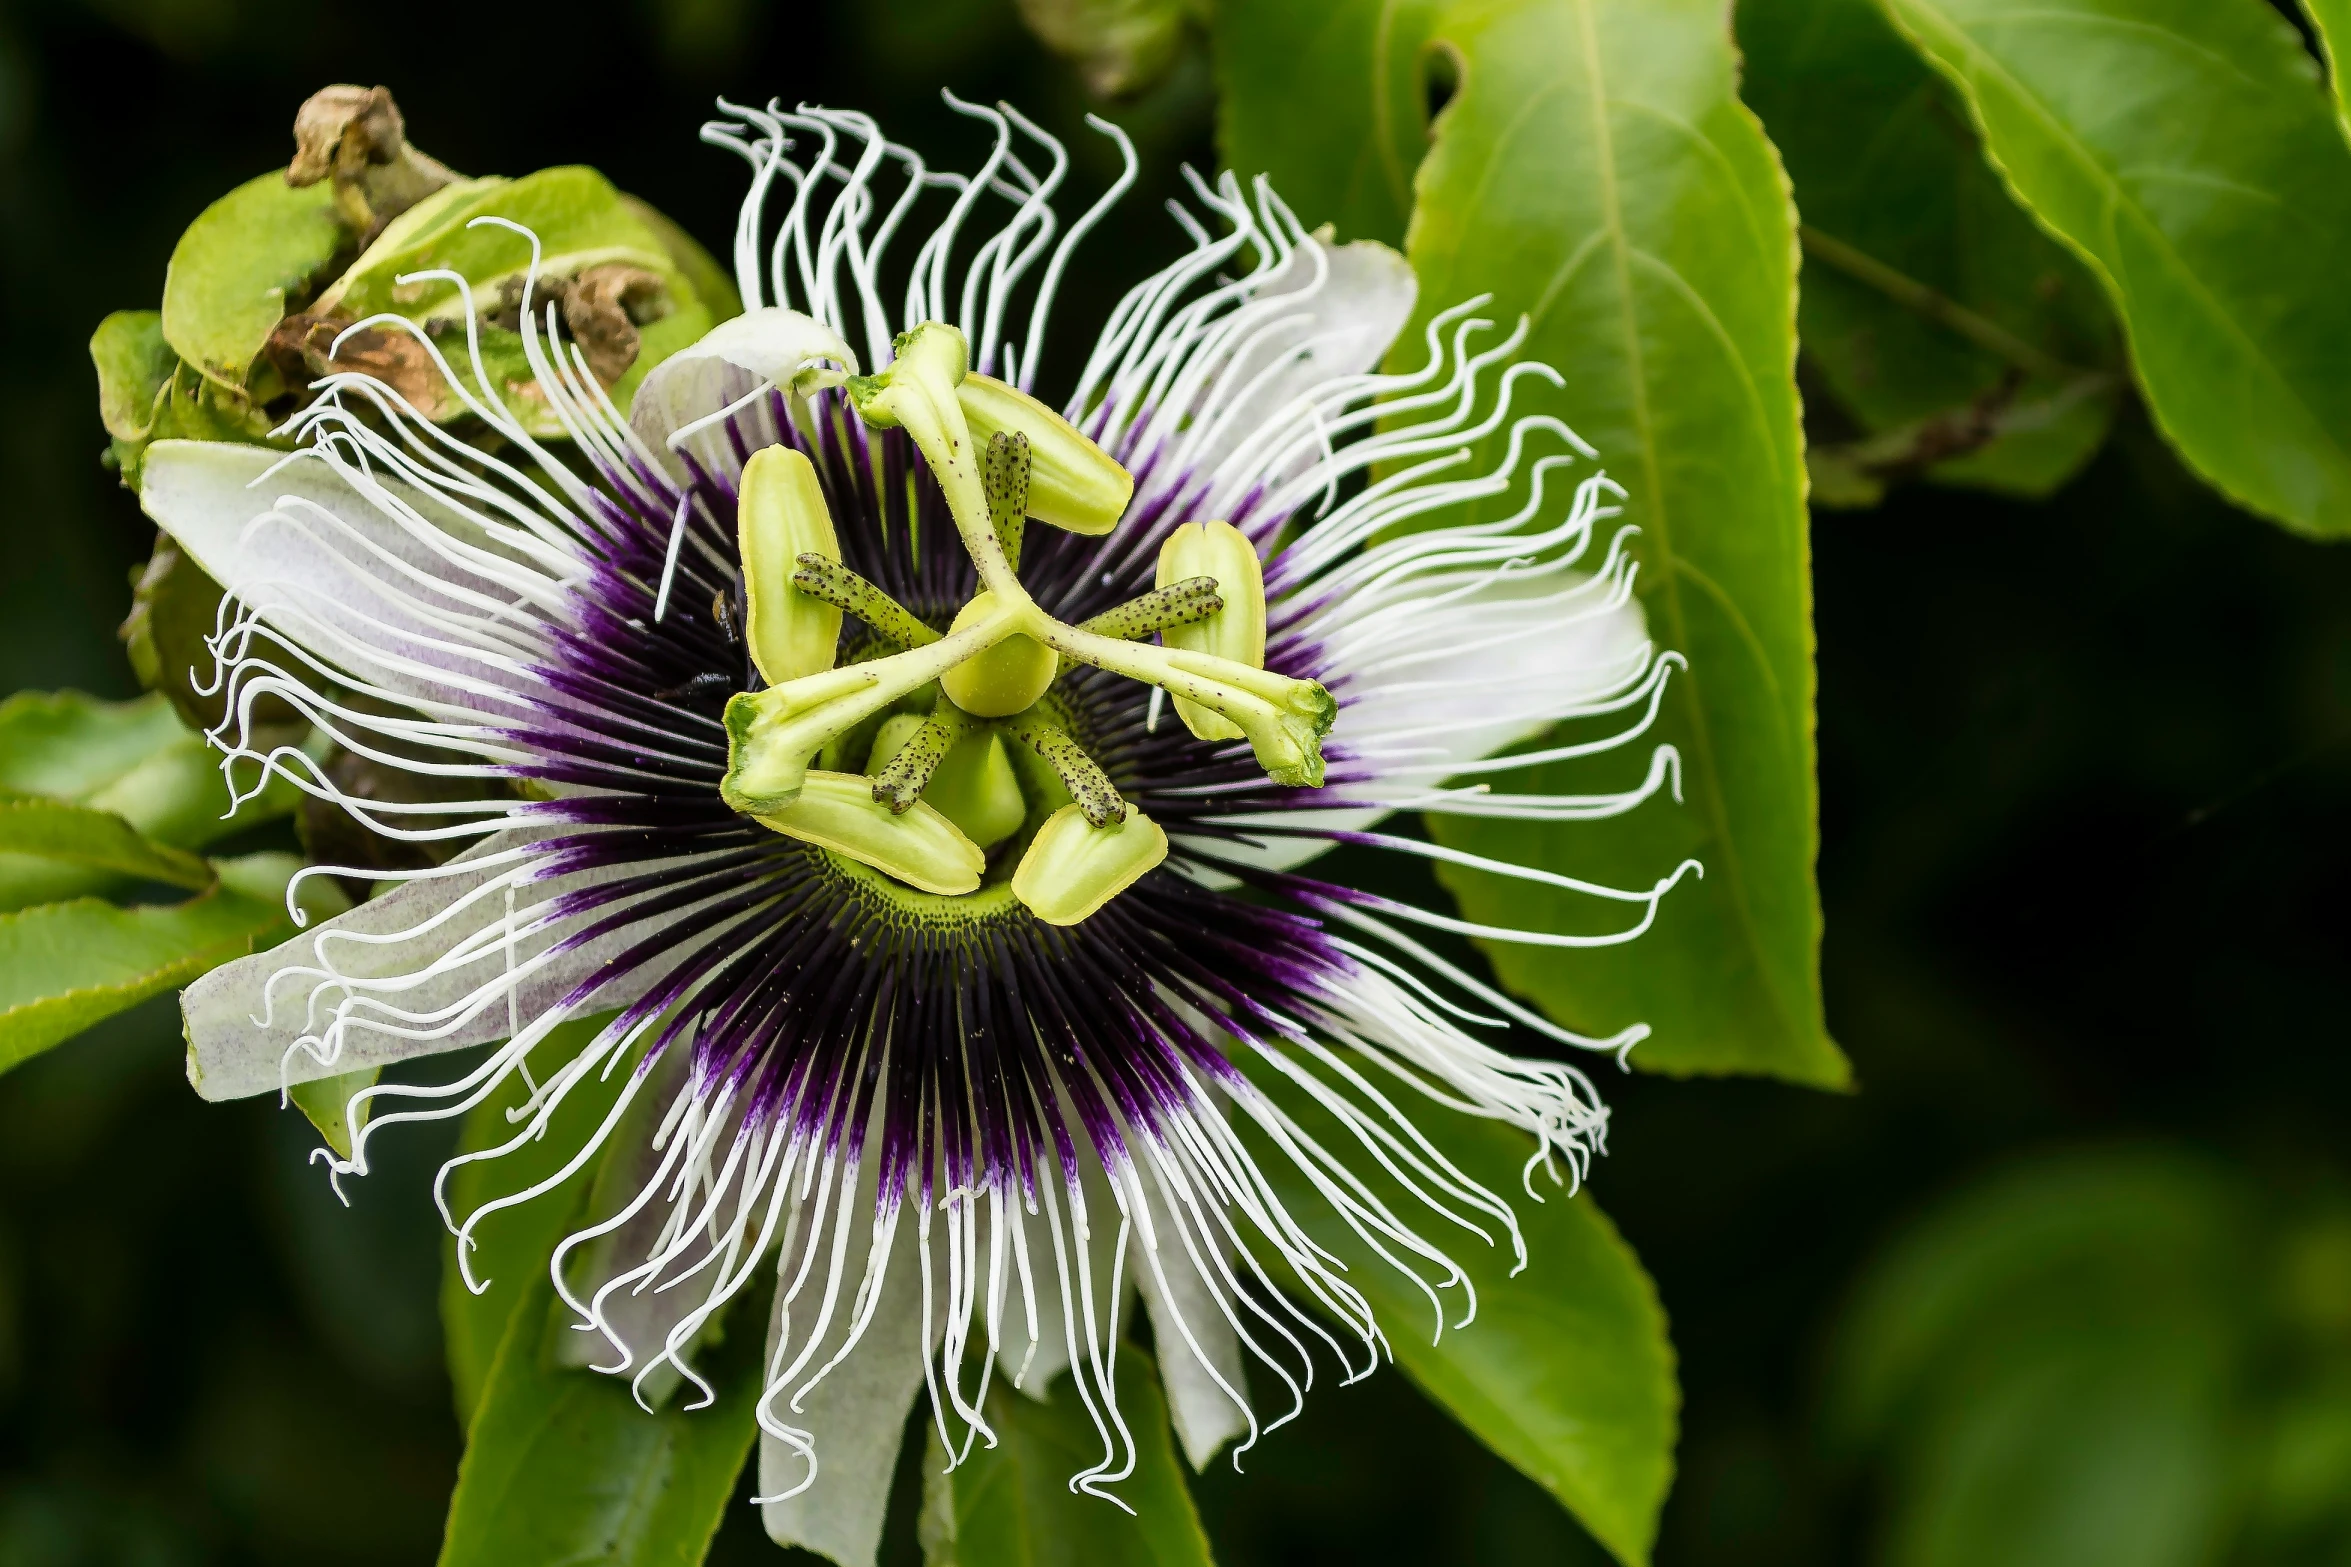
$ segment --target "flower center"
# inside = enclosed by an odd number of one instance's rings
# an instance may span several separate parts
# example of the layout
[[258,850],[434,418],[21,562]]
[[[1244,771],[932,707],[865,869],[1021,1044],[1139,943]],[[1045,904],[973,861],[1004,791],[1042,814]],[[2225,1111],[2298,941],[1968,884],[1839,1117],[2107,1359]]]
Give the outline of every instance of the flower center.
[[[746,464],[738,503],[750,653],[768,687],[733,697],[725,712],[731,752],[721,794],[735,810],[927,893],[960,897],[994,880],[989,851],[1012,844],[1011,892],[1038,918],[1060,925],[1081,921],[1166,858],[1166,835],[1129,804],[1069,730],[1051,698],[1058,672],[1082,664],[1165,689],[1192,732],[1205,740],[1244,739],[1275,783],[1318,787],[1334,703],[1322,686],[1264,670],[1265,602],[1254,546],[1226,523],[1185,524],[1161,551],[1155,589],[1075,626],[1047,615],[1017,573],[1028,522],[1099,536],[1112,531],[1132,494],[1132,476],[1063,418],[1013,387],[967,371],[966,345],[956,329],[933,321],[901,337],[887,370],[847,382],[848,399],[869,427],[902,429],[923,455],[982,583],[943,635],[843,562],[824,492],[808,459],[789,447],[767,447]],[[890,651],[843,666],[835,664],[842,615],[855,615]]]

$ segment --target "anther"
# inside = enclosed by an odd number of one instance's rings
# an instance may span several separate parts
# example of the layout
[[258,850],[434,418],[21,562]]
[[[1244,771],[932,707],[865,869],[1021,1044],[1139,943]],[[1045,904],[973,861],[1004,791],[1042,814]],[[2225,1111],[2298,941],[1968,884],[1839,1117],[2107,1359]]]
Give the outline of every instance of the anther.
[[924,720],[879,773],[872,786],[873,799],[898,815],[912,808],[942,762],[971,725],[951,704],[942,703],[940,709]]
[[832,669],[837,659],[841,616],[837,607],[799,592],[789,577],[796,562],[810,554],[836,561],[841,553],[822,485],[806,455],[786,447],[772,445],[755,453],[744,468],[738,506],[738,538],[742,563],[743,608],[741,636],[762,676],[772,685]]
[[1129,809],[1110,780],[1067,732],[1031,712],[1012,719],[1004,727],[1054,769],[1088,823],[1097,829],[1124,822]]
[[991,523],[1012,570],[1018,570],[1030,496],[1032,460],[1029,439],[1025,433],[996,431],[989,437],[982,461],[982,481]]
[[790,582],[803,593],[857,617],[881,637],[903,648],[924,647],[939,640],[939,633],[913,615],[872,582],[842,564],[815,553],[798,555]]
[[1196,576],[1152,591],[1095,616],[1080,625],[1079,630],[1123,640],[1137,640],[1172,627],[1194,624],[1220,612],[1226,605],[1214,576]]

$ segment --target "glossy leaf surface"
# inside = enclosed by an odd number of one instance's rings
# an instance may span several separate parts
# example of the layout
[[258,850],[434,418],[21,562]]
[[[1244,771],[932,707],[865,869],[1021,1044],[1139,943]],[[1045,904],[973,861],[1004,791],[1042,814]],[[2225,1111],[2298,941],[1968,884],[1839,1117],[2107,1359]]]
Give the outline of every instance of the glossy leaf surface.
[[556,1299],[551,1280],[541,1271],[518,1301],[471,1424],[440,1558],[441,1567],[509,1567],[526,1562],[633,1567],[691,1567],[702,1560],[727,1505],[746,1505],[747,1490],[737,1484],[757,1431],[754,1414],[760,1387],[765,1290],[753,1290],[734,1303],[696,1362],[715,1388],[716,1404],[696,1410],[684,1396],[651,1414],[632,1399],[626,1379],[554,1364],[550,1335],[569,1331],[571,1312]]
[[2086,258],[2105,282],[2128,333],[2134,366],[2153,418],[2194,469],[2234,501],[2314,537],[2351,535],[2351,331],[2351,299],[2341,282],[2351,264],[2351,152],[2319,83],[2317,65],[2291,26],[2262,0],[2054,0],[2021,10],[2000,0],[1884,0],[1890,16],[1965,96],[1993,161],[2034,216]]
[[[1659,797],[1627,817],[1575,826],[1436,819],[1439,838],[1468,851],[1642,889],[1694,856],[1706,872],[1668,897],[1654,931],[1632,946],[1580,951],[1499,945],[1489,949],[1504,981],[1570,1025],[1598,1035],[1644,1020],[1656,1031],[1633,1060],[1668,1072],[1761,1072],[1828,1086],[1845,1082],[1848,1068],[1826,1034],[1818,978],[1812,643],[1805,483],[1794,381],[1794,222],[1772,148],[1736,95],[1735,61],[1721,6],[1694,0],[1531,0],[1397,12],[1360,0],[1343,6],[1282,6],[1302,44],[1271,60],[1253,51],[1283,39],[1260,17],[1223,39],[1229,126],[1248,129],[1227,154],[1240,166],[1269,165],[1304,221],[1367,208],[1376,170],[1404,154],[1398,117],[1417,95],[1396,85],[1401,60],[1450,60],[1459,80],[1416,175],[1408,252],[1421,282],[1420,317],[1472,295],[1494,295],[1483,316],[1531,321],[1524,354],[1570,371],[1558,393],[1523,381],[1517,411],[1549,410],[1573,425],[1628,491],[1652,636],[1687,656],[1657,733],[1680,751],[1687,804]],[[1471,920],[1549,932],[1606,930],[1588,899],[1465,870],[1445,877]],[[1575,794],[1633,782],[1638,752],[1616,758],[1617,775],[1581,765],[1516,776],[1495,786]],[[1421,336],[1408,325],[1396,358],[1417,365]],[[1314,153],[1287,159],[1278,151],[1294,131]],[[1330,124],[1345,119],[1356,153]],[[1321,183],[1352,167],[1353,184]]]

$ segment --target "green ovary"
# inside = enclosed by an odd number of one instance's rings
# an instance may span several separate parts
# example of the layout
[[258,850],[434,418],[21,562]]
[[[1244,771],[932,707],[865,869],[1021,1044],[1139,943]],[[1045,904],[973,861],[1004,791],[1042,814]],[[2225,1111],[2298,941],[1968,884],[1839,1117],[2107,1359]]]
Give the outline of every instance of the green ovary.
[[[941,679],[948,696],[965,712],[984,718],[1004,717],[1024,711],[1043,696],[1057,674],[1058,656],[1029,636],[1016,633],[947,671]],[[992,593],[981,592],[958,613],[949,633],[963,631],[993,613],[997,604]]]
[[[954,745],[923,788],[919,799],[947,818],[984,852],[1020,831],[1031,810],[1001,734],[989,729],[968,734]],[[924,725],[921,716],[899,713],[887,720],[877,734],[865,771],[877,777]]]

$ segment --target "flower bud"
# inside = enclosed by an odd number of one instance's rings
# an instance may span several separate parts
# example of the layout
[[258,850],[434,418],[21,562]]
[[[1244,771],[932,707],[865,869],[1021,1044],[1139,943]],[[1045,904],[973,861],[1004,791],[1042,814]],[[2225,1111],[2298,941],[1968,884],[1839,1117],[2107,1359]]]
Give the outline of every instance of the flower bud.
[[755,819],[776,832],[829,849],[921,890],[946,896],[976,891],[985,862],[981,850],[941,812],[919,801],[902,815],[873,800],[870,779],[856,775],[810,771],[792,805]]
[[739,541],[747,606],[746,640],[755,665],[771,686],[834,667],[842,617],[840,609],[800,590],[792,581],[798,555],[811,552],[837,562],[840,556],[836,532],[816,473],[808,457],[788,447],[768,446],[755,453],[743,470],[738,511]]
[[1121,824],[1099,828],[1092,827],[1075,803],[1056,812],[1040,829],[1017,867],[1012,884],[1014,895],[1043,922],[1066,927],[1081,922],[1167,857],[1169,843],[1163,830],[1139,811],[1130,808]]
[[[1175,530],[1162,545],[1157,564],[1157,586],[1165,588],[1194,577],[1214,577],[1224,607],[1202,621],[1167,628],[1161,633],[1164,646],[1207,653],[1256,669],[1264,668],[1266,613],[1261,561],[1251,540],[1227,522],[1219,520],[1204,524],[1188,523]],[[1178,697],[1173,702],[1178,715],[1195,737],[1215,741],[1243,738],[1243,730],[1224,715]]]
[[[944,673],[941,683],[949,698],[967,713],[984,718],[1008,716],[1023,711],[1038,700],[1050,686],[1058,670],[1058,656],[1031,637],[1016,633]],[[963,607],[950,628],[950,636],[993,614],[996,604],[993,594],[982,591]]]
[[1051,408],[1013,386],[989,376],[970,373],[961,380],[956,393],[977,449],[985,450],[993,434],[1023,433],[1030,443],[1031,465],[1027,515],[1043,523],[1082,535],[1097,536],[1110,532],[1133,497],[1134,479],[1118,462]]

